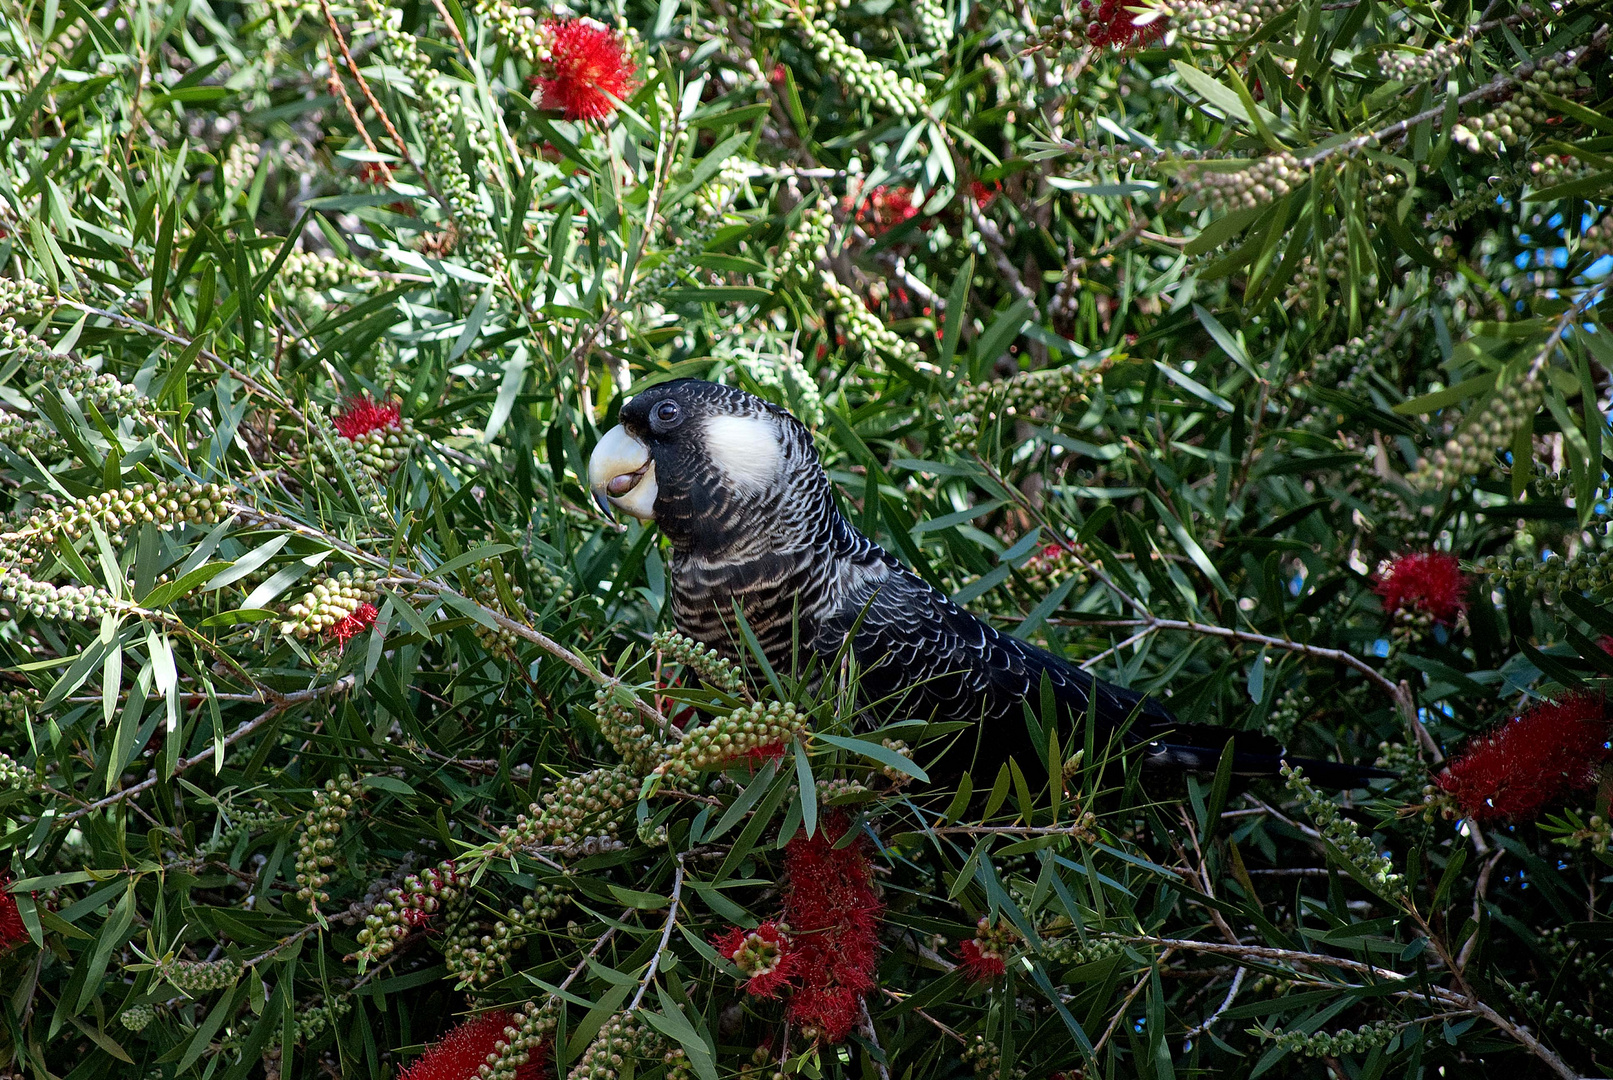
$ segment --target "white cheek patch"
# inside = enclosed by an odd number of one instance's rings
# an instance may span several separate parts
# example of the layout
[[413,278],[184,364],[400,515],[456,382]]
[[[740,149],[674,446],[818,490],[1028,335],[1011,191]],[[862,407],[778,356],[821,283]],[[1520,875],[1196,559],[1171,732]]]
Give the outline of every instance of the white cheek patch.
[[775,480],[781,465],[782,449],[778,431],[771,417],[719,415],[707,420],[705,426],[707,450],[712,461],[738,489],[752,492],[763,490]]

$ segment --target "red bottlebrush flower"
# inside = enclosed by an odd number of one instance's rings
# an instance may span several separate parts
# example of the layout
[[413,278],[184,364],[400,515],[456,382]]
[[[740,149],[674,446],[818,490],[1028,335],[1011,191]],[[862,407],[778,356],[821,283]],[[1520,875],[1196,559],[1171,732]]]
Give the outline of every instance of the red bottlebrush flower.
[[383,406],[375,403],[366,398],[353,398],[348,401],[346,409],[332,420],[340,435],[351,442],[371,432],[399,426],[401,421],[401,407],[395,403]]
[[[1102,0],[1094,14],[1091,0],[1082,0],[1080,7],[1087,20],[1087,36],[1092,45],[1100,47],[1109,46],[1130,50],[1143,48],[1162,37],[1166,29],[1166,18],[1162,15],[1143,15],[1131,9],[1141,6],[1138,0]],[[1143,18],[1150,20],[1140,24],[1136,21]]]
[[552,38],[551,53],[547,66],[551,74],[534,79],[541,92],[541,107],[563,110],[568,120],[603,121],[615,114],[618,100],[626,99],[634,87],[635,63],[628,57],[622,40],[610,29],[589,18],[547,22],[545,29]]
[[844,814],[832,813],[824,816],[814,837],[800,833],[787,845],[785,864],[787,883],[784,899],[785,922],[789,925],[795,954],[794,969],[800,985],[789,1001],[790,1020],[815,1032],[818,1039],[830,1043],[843,1042],[857,1022],[863,997],[874,988],[878,951],[877,930],[883,905],[874,891],[866,837],[860,836],[844,847],[835,847],[848,828]]
[[393,174],[393,168],[386,162],[365,162],[360,165],[358,176],[361,182],[379,186],[383,186],[390,182]]
[[746,992],[754,996],[772,998],[789,982],[796,959],[789,939],[784,935],[775,921],[762,922],[753,932],[734,927],[711,941],[721,955],[733,961],[748,978],[744,985]]
[[979,208],[983,209],[998,196],[1001,190],[1001,182],[998,181],[989,186],[980,180],[971,181],[970,188],[971,197]]
[[989,982],[1004,975],[1006,971],[1006,963],[1002,957],[983,951],[981,944],[977,938],[963,941],[959,949],[962,959],[960,966],[968,978],[977,983]]
[[1386,611],[1392,613],[1408,609],[1414,613],[1428,615],[1437,623],[1448,625],[1465,609],[1469,578],[1461,572],[1458,560],[1449,554],[1438,552],[1421,552],[1398,556],[1377,579],[1375,590],[1382,599]]
[[362,604],[350,614],[337,621],[329,630],[330,635],[337,639],[339,646],[344,648],[348,640],[367,629],[375,623],[378,613],[374,605],[366,602]]
[[746,751],[745,757],[754,766],[759,767],[769,761],[782,759],[788,751],[784,742],[779,741],[752,748]]
[[23,922],[15,895],[8,891],[10,880],[0,880],[0,952],[4,952],[14,946],[29,940],[29,934]]
[[[913,201],[913,189],[909,187],[892,188],[885,186],[879,186],[873,190],[855,211],[855,221],[872,237],[877,237],[918,215],[920,208]],[[852,205],[849,198],[843,201],[843,209],[851,213]]]
[[785,83],[787,77],[785,68],[782,63],[778,63],[773,67],[770,77],[770,81],[776,85],[781,85]]
[[1572,791],[1595,786],[1600,765],[1613,755],[1605,700],[1599,695],[1576,693],[1557,701],[1538,704],[1487,734],[1471,740],[1437,778],[1438,786],[1453,798],[1464,814],[1478,821],[1506,818],[1517,821],[1533,819],[1542,808]]
[[[473,1017],[452,1030],[439,1042],[430,1046],[419,1059],[399,1074],[398,1080],[474,1080],[498,1043],[506,1041],[506,1028],[515,1026],[516,1019],[509,1011],[497,1010]],[[517,1080],[539,1080],[550,1057],[549,1043],[543,1043],[515,1073]]]

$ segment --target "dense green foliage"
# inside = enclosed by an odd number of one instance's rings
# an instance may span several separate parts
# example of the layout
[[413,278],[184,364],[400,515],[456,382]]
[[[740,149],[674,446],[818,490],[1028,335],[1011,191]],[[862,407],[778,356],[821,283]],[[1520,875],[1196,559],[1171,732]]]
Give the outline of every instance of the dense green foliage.
[[[547,1075],[949,1077],[1586,1076],[1610,1069],[1608,783],[1511,751],[1507,816],[1442,790],[1438,770],[1476,732],[1613,675],[1613,549],[1606,538],[1609,370],[1604,286],[1613,248],[1613,84],[1607,3],[1380,5],[1367,0],[1164,0],[1143,29],[1124,5],[633,0],[564,46],[549,19],[504,3],[108,3],[0,1],[0,667],[0,832],[11,896],[0,907],[0,1074],[35,1077],[393,1075],[473,1008],[528,1006],[521,1048],[553,1044]],[[971,777],[958,796],[923,785],[922,723],[858,731],[851,669],[819,686],[778,671],[747,678],[671,637],[659,535],[602,519],[586,494],[586,455],[632,388],[676,372],[739,383],[807,421],[853,522],[962,603],[1118,683],[1157,692],[1184,720],[1273,733],[1299,755],[1390,765],[1401,777],[1349,795],[1220,774],[1158,784],[1088,730],[1051,738],[1037,701],[1026,710],[1055,782],[1034,791],[1021,773]],[[741,986],[774,941],[753,937],[740,970],[711,941],[789,912],[802,932],[811,858],[881,904],[873,981],[847,1040],[801,1024],[804,969],[849,940],[798,934],[795,982],[776,1001]],[[1435,550],[1457,556],[1473,580],[1443,607],[1373,589],[1390,559]],[[792,837],[863,838],[833,854]],[[519,1075],[509,1054],[482,1075]]]

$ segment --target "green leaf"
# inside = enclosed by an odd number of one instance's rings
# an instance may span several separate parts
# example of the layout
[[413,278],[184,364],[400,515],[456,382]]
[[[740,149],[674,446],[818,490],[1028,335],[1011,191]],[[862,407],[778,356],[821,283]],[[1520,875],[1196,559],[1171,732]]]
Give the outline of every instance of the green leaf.
[[901,772],[922,782],[928,782],[928,774],[912,760],[880,744],[867,739],[837,736],[821,732],[814,732],[812,738],[817,741],[873,759],[881,765]]

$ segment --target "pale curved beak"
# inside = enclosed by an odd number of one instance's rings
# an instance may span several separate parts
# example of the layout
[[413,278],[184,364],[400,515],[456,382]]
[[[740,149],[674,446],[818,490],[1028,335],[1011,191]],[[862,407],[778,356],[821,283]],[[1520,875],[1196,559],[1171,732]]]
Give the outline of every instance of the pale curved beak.
[[647,446],[629,433],[620,425],[609,430],[600,440],[590,458],[588,468],[590,489],[597,503],[607,515],[618,509],[642,520],[653,520],[657,489],[654,464]]

